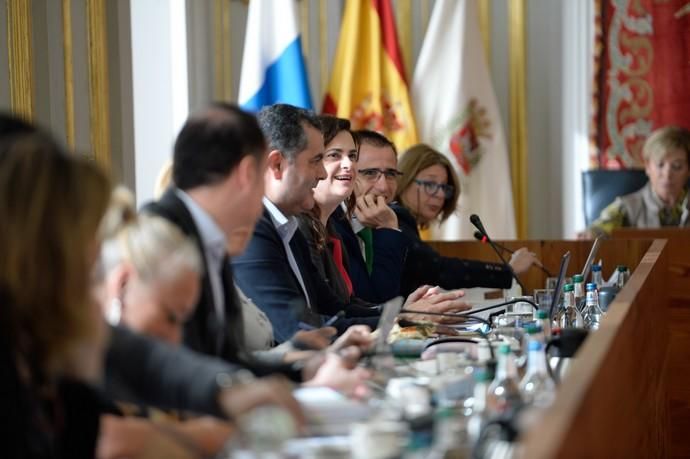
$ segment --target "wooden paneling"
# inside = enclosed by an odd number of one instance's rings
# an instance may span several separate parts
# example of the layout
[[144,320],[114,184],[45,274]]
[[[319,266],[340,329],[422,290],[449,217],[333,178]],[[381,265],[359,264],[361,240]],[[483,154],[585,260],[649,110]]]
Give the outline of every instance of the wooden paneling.
[[[674,314],[669,314],[667,279],[669,260],[677,256],[664,240],[636,239],[609,239],[602,242],[597,259],[603,259],[605,276],[619,264],[626,264],[633,272],[629,281],[610,306],[599,330],[590,335],[578,353],[560,387],[554,404],[533,427],[523,434],[523,458],[614,458],[690,456],[673,440],[687,435],[688,428],[671,427],[671,421],[690,414],[690,410],[673,397],[686,397],[687,376],[690,366],[674,347],[690,343],[690,333],[676,336],[669,333],[669,320],[674,320]],[[550,271],[557,271],[561,255],[569,250],[572,256],[568,276],[581,270],[591,246],[592,241],[510,241],[503,244],[512,249],[526,247],[537,254]],[[444,255],[496,261],[497,257],[488,246],[472,241],[456,242],[433,242],[433,246]],[[527,289],[542,288],[546,276],[539,269],[532,269],[522,277]],[[673,366],[684,373],[672,374],[669,369]]]
[[[592,241],[545,241],[529,240],[527,241],[496,241],[512,250],[516,250],[523,247],[535,253],[547,269],[556,277],[562,256],[566,251],[572,252],[567,276],[581,272],[592,245]],[[642,258],[644,254],[651,244],[651,240],[628,240],[611,239],[602,241],[596,260],[602,259],[604,267],[603,271],[606,278],[620,264],[626,265],[632,271]],[[474,241],[436,242],[430,243],[438,252],[446,256],[500,262],[497,256],[489,245]],[[527,272],[519,276],[529,294],[537,288],[544,288],[547,275],[534,266]],[[508,253],[506,259],[510,259]]]
[[667,266],[665,240],[656,240],[649,248],[626,285],[611,305],[599,330],[591,334],[584,343],[559,389],[554,405],[547,410],[542,418],[523,438],[524,458],[572,458],[603,457],[607,458],[666,457],[668,452],[668,413],[664,371],[668,345],[665,278]]
[[690,457],[690,442],[687,435],[690,430],[690,353],[690,230],[684,229],[673,228],[656,230],[626,229],[614,231],[614,238],[666,238],[668,242],[668,269],[667,284],[669,299],[669,325],[670,329],[669,358],[667,370],[669,405],[671,421],[671,441],[669,447],[669,457]]

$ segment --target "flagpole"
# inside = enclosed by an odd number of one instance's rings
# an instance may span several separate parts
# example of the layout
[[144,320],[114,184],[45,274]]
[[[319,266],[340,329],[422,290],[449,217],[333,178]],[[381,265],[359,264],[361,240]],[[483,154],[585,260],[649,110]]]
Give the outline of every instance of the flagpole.
[[527,171],[528,153],[527,148],[526,83],[526,38],[525,27],[526,5],[525,0],[507,0],[509,9],[509,40],[510,80],[509,84],[510,100],[510,140],[511,172],[516,218],[517,235],[521,240],[527,237],[527,216],[528,212],[527,191]]

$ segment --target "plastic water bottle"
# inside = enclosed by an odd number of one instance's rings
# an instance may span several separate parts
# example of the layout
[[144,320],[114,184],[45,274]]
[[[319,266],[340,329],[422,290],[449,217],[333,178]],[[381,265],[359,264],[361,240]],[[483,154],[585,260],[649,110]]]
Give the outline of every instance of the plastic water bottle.
[[526,373],[521,382],[520,387],[523,399],[527,403],[535,405],[536,407],[543,408],[549,405],[554,400],[555,387],[554,383],[547,373],[546,368],[546,359],[543,345],[538,341],[530,341],[528,345],[528,365]]
[[490,414],[497,415],[503,414],[513,409],[522,404],[522,399],[519,388],[519,384],[516,365],[514,357],[508,344],[504,344],[499,347],[498,367],[497,365],[496,376],[489,388],[487,396],[487,408]]
[[436,412],[434,416],[434,436],[432,448],[426,459],[464,459],[471,457],[471,445],[468,438],[467,425],[468,418],[459,408],[444,407],[440,407]]
[[617,275],[616,284],[619,289],[622,289],[625,284],[629,278],[630,273],[627,267],[623,265],[619,265],[617,268]]
[[467,429],[468,433],[468,439],[473,447],[479,439],[481,431],[489,418],[486,405],[488,389],[493,379],[493,374],[487,369],[481,368],[476,370],[473,375],[475,380],[472,409],[472,413],[469,420]]
[[545,342],[551,338],[551,325],[548,311],[542,310],[536,312],[536,316],[537,320],[541,327]]
[[585,292],[584,279],[581,274],[577,274],[573,276],[574,299],[576,308],[581,311],[584,307],[585,303]]
[[586,295],[586,301],[585,308],[583,312],[583,319],[584,319],[586,328],[593,330],[599,329],[601,318],[604,314],[599,304],[599,298],[596,284],[592,283],[588,283],[586,287],[587,292]]
[[591,282],[595,284],[596,284],[597,288],[601,288],[603,285],[602,268],[600,264],[593,264],[591,270]]
[[582,315],[578,309],[576,308],[574,294],[574,288],[573,284],[566,284],[563,289],[564,291],[564,302],[556,317],[556,322],[560,328],[584,327],[584,321]]

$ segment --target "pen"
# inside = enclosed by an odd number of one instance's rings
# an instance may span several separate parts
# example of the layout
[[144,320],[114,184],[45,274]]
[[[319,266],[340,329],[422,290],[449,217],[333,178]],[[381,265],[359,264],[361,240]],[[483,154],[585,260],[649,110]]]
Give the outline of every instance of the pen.
[[[345,313],[344,311],[340,311],[336,314],[323,323],[322,327],[328,327],[332,326],[342,317],[344,317]],[[301,330],[307,330],[305,331],[313,330],[319,328],[304,322],[299,322],[297,327]]]

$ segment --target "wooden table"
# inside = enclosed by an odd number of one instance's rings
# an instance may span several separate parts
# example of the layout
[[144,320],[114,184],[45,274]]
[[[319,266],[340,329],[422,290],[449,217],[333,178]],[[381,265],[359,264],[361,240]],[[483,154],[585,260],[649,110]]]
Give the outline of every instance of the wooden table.
[[[522,441],[525,458],[579,458],[594,457],[611,458],[666,457],[677,450],[671,448],[672,432],[669,427],[669,407],[667,393],[671,376],[666,371],[671,356],[669,344],[668,309],[669,305],[667,284],[669,253],[666,240],[632,239],[612,239],[603,242],[600,253],[607,274],[618,264],[627,264],[633,272],[629,281],[610,306],[599,330],[591,334],[580,349],[558,391],[554,405],[547,410],[541,420],[523,436]],[[536,253],[550,270],[556,271],[561,255],[568,249],[572,255],[569,275],[580,272],[592,242],[580,241],[514,241],[505,243],[510,248],[525,246]],[[473,241],[432,243],[442,254],[462,257],[495,260],[490,248]],[[523,279],[527,289],[542,288],[546,276],[534,268]]]

